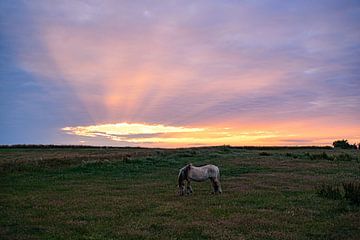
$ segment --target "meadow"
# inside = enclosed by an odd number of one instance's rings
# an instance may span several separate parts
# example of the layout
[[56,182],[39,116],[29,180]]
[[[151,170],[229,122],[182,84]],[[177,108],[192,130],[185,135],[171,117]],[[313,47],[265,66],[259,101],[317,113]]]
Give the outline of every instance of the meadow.
[[[358,182],[360,178],[360,155],[358,150],[341,150],[329,148],[268,148],[219,146],[215,147],[172,149],[120,148],[33,147],[29,148],[0,148],[0,239],[266,239],[360,239],[360,207],[343,198],[332,199],[320,195],[318,189],[325,184],[341,187],[343,182]],[[178,197],[177,179],[178,169],[190,162],[195,165],[210,163],[218,165],[221,172],[223,195],[211,195],[211,182],[193,183],[194,194],[188,196]]]

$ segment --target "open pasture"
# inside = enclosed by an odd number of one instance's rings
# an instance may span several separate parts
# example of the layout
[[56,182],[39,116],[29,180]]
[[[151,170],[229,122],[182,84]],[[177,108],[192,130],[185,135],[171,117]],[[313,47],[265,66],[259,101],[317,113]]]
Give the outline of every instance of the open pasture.
[[[0,235],[2,239],[360,239],[360,207],[352,204],[343,199],[330,199],[319,197],[315,188],[323,183],[339,185],[344,182],[358,181],[360,177],[360,161],[359,152],[355,150],[337,150],[326,148],[240,148],[222,146],[203,148],[169,149],[118,148],[0,148]],[[223,193],[219,195],[211,195],[211,182],[193,183],[193,195],[178,197],[177,176],[179,168],[190,162],[194,164],[216,164],[220,168]]]

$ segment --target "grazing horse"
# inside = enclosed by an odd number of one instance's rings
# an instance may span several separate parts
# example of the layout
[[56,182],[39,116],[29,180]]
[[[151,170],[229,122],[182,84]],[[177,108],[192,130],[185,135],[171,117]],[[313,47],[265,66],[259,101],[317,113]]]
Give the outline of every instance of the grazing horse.
[[[212,164],[197,167],[192,165],[193,164],[189,164],[184,167],[180,169],[178,178],[179,194],[180,195],[184,195],[185,193],[189,194],[193,192],[191,186],[190,182],[191,180],[199,182],[205,181],[209,179],[211,180],[213,188],[213,193],[222,193],[222,191],[220,183],[220,172],[218,167],[214,165],[210,165]],[[187,186],[185,191],[185,181],[187,182]]]

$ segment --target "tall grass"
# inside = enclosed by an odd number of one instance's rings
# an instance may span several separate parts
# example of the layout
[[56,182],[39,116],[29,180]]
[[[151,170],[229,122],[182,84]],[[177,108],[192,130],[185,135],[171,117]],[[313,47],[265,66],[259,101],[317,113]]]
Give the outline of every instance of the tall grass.
[[340,189],[338,186],[334,186],[329,184],[327,184],[324,183],[317,187],[316,186],[316,191],[319,196],[324,198],[333,199],[342,199],[342,197],[343,197]]
[[360,183],[358,182],[346,182],[348,183],[343,183],[342,185],[344,189],[344,198],[348,200],[352,203],[356,205],[360,205]]
[[341,186],[337,185],[329,184],[324,183],[317,187],[316,188],[316,192],[320,197],[337,200],[341,199],[345,199],[351,203],[352,204],[360,206],[360,182],[350,181],[349,182],[345,182],[340,185]]

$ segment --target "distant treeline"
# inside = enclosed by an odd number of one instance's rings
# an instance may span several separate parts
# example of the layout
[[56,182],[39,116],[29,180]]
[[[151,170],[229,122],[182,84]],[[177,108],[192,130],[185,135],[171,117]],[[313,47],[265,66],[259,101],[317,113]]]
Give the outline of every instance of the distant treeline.
[[[209,149],[214,148],[235,149],[259,150],[266,150],[289,149],[333,149],[333,147],[331,146],[235,146],[223,145],[221,146],[214,146],[194,147],[190,147],[187,149]],[[51,145],[35,144],[16,144],[12,145],[0,145],[0,149],[13,148],[27,148],[25,149],[38,148],[48,149],[53,148],[87,148],[110,149],[123,148],[140,149],[146,149],[148,148],[138,147],[126,147],[108,146],[104,146],[82,145],[57,145],[49,144]],[[162,149],[160,148],[153,148],[156,149]]]
[[331,146],[241,146],[235,147],[237,146],[231,146],[231,148],[242,149],[253,150],[251,149],[258,150],[268,150],[293,149],[333,149],[333,147]]
[[141,149],[141,147],[125,147],[107,146],[101,146],[83,145],[57,145],[49,144],[51,145],[35,144],[16,144],[12,145],[0,145],[0,148],[47,148],[45,149],[52,148],[106,148],[104,149],[111,148],[128,148]]
[[204,149],[209,148],[209,149],[213,148],[232,149],[237,149],[256,150],[268,150],[295,149],[333,149],[333,147],[331,146],[239,146],[221,145],[223,146],[219,146],[195,147],[188,147],[191,149]]

